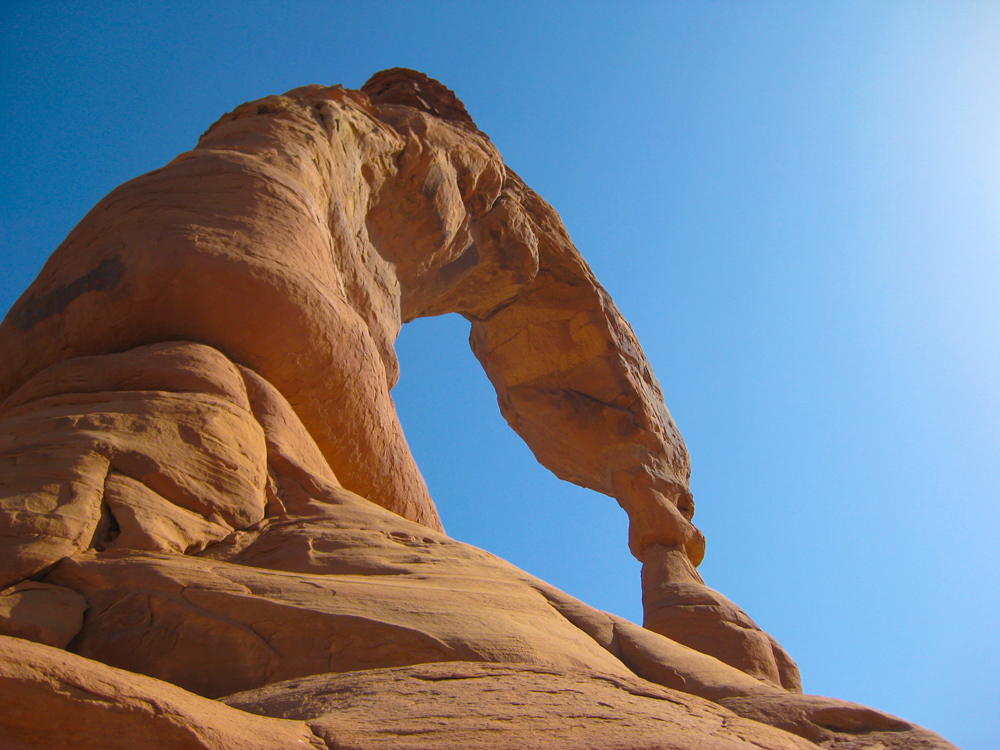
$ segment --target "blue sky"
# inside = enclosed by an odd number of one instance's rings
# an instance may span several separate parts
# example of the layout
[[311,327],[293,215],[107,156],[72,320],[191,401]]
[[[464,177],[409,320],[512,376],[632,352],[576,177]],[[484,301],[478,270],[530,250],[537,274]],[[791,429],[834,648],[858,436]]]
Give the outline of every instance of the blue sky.
[[[186,151],[215,119],[240,103],[309,83],[360,85],[376,70],[396,66],[416,67],[452,87],[513,167],[561,213],[570,233],[639,336],[692,453],[697,523],[709,540],[702,575],[778,638],[799,662],[807,691],[866,703],[927,725],[968,750],[993,748],[1000,669],[1000,507],[1000,4],[955,2],[439,3],[398,2],[4,3],[0,13],[2,203],[0,207],[0,313],[10,306],[72,226],[111,188]],[[641,621],[637,563],[627,555],[625,517],[612,500],[560,482],[540,467],[499,416],[491,388],[468,349],[466,322],[448,316],[407,325],[398,345],[403,371],[395,396],[411,444],[451,535],[493,551],[594,605]]]

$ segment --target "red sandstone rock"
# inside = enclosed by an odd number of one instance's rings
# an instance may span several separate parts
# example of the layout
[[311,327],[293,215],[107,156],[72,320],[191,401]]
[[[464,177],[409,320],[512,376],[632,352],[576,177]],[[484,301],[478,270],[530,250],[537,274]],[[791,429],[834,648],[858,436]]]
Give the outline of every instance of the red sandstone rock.
[[755,722],[746,721],[712,703],[632,678],[536,667],[451,662],[440,664],[315,676],[226,697],[223,702],[254,713],[302,720],[333,747],[349,750],[432,750],[458,748],[465,750],[521,750],[526,748],[630,750],[815,750],[815,744]]
[[[153,736],[157,747],[434,747],[757,748],[951,746],[936,736],[861,706],[787,692],[801,689],[792,659],[735,604],[706,586],[695,569],[704,554],[704,538],[694,526],[687,451],[634,334],[575,248],[555,211],[512,172],[451,91],[418,73],[396,69],[375,75],[361,92],[313,85],[243,105],[212,126],[192,151],[112,192],[74,229],[0,327],[0,634],[0,686],[17,710],[0,722],[13,747],[57,747],[69,730],[75,747],[124,747]],[[630,517],[629,547],[643,563],[644,628],[587,606],[487,553],[446,537],[405,441],[389,394],[398,370],[392,343],[403,321],[457,311],[472,321],[471,344],[496,389],[502,413],[543,464],[563,478],[615,497]],[[249,717],[209,699],[241,692],[227,701],[258,713],[303,718],[310,726]],[[59,722],[42,727],[39,712],[58,712]],[[80,657],[31,643],[68,647]]]
[[58,648],[65,648],[81,629],[83,617],[88,605],[85,598],[73,590],[51,584],[27,580],[0,592],[0,635],[17,637]]
[[833,750],[860,750],[864,748],[878,748],[882,750],[927,750],[954,747],[938,735],[894,716],[866,707],[844,701],[818,696],[786,695],[750,696],[721,699],[720,703],[741,716],[777,727],[810,740],[821,746]]
[[654,544],[646,549],[642,571],[643,587],[644,627],[718,659],[748,674],[794,692],[801,692],[801,681],[797,666],[776,640],[757,626],[742,609],[719,593],[706,586],[686,555],[680,549]]
[[202,345],[168,343],[103,357],[68,360],[38,374],[10,397],[0,410],[0,509],[0,585],[10,585],[88,549],[122,547],[193,552],[263,518],[265,509],[266,451],[263,431],[252,415],[240,372],[216,351]]
[[0,746],[8,750],[292,750],[327,750],[330,746],[319,740],[303,722],[256,716],[192,694],[166,683],[106,666],[63,651],[19,639],[0,637],[0,702],[4,706],[0,723]]
[[[340,481],[354,491],[408,517],[439,529],[436,512],[405,442],[389,393],[398,369],[392,345],[401,323],[399,283],[393,268],[367,239],[366,219],[374,192],[395,173],[395,157],[405,145],[401,136],[378,119],[363,95],[316,85],[239,108],[210,128],[196,148],[162,168],[119,187],[93,209],[58,249],[0,327],[0,400],[46,367],[70,358],[127,350],[139,345],[177,340],[208,344],[263,376],[292,404]],[[462,151],[461,144],[444,143],[439,152]]]

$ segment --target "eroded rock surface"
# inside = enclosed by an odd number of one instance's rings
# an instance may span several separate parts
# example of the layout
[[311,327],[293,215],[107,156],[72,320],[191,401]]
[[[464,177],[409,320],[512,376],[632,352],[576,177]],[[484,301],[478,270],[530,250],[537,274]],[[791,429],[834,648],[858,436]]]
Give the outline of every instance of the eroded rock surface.
[[[5,747],[135,747],[155,736],[157,747],[501,748],[518,747],[670,748],[951,747],[935,735],[861,706],[803,695],[793,659],[736,605],[704,584],[697,571],[705,541],[694,525],[687,450],[633,332],[574,247],[556,212],[511,171],[453,93],[420,73],[396,69],[375,75],[360,91],[312,85],[241,106],[212,126],[193,150],[113,191],[72,231],[0,327],[0,635],[0,670]],[[485,552],[447,537],[406,443],[389,394],[399,369],[392,345],[403,321],[451,311],[471,320],[470,342],[496,390],[501,412],[542,463],[562,478],[614,497],[630,517],[629,548],[643,564],[644,628],[590,607]]]
[[712,703],[626,676],[590,674],[539,667],[451,662],[443,664],[321,675],[226,697],[222,702],[256,714],[305,721],[318,736],[343,749],[434,750],[449,748],[520,750],[526,747],[608,750],[696,750],[805,750],[816,746],[790,734],[743,719]]
[[170,684],[114,668],[57,649],[14,638],[0,637],[0,698],[4,708],[0,724],[0,747],[10,750],[134,750],[138,748],[188,750],[324,750],[330,745],[316,737],[304,722],[253,715],[192,694]]
[[12,394],[0,409],[0,585],[9,586],[84,551],[121,547],[191,553],[265,518],[267,466],[264,432],[253,416],[240,371],[219,352],[204,345],[167,342],[123,353],[65,360],[41,372]]
[[784,694],[786,695],[749,696],[720,699],[720,703],[741,716],[774,726],[808,739],[829,750],[859,750],[863,748],[880,748],[886,750],[926,750],[951,746],[943,738],[936,734],[897,717],[860,705],[821,696]]

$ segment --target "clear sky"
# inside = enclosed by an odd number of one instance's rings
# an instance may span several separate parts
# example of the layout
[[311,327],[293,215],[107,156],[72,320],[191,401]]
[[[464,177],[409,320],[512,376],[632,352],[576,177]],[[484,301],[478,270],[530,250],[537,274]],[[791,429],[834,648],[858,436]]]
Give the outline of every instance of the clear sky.
[[[422,70],[453,88],[511,165],[560,212],[575,242],[636,330],[691,452],[697,523],[709,540],[702,575],[780,640],[801,666],[806,691],[867,703],[938,730],[965,750],[995,749],[1000,689],[1000,292],[1000,4],[961,2],[657,2],[653,3],[105,2],[3,3],[0,12],[0,187],[0,312],[6,311],[72,226],[111,188],[188,150],[213,121],[242,102],[310,83],[361,85],[374,71],[399,65]],[[560,482],[543,470],[499,416],[493,392],[466,345],[468,324],[454,315],[407,325],[399,343],[403,375],[394,395],[415,454],[451,535],[495,552],[592,604],[641,622],[637,563],[627,555],[625,517],[613,500]]]

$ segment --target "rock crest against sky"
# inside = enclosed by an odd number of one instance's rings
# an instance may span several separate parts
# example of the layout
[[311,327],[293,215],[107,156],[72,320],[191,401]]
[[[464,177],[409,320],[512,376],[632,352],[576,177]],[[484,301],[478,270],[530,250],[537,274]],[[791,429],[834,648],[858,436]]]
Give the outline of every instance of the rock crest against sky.
[[[694,525],[688,453],[635,335],[573,245],[556,212],[511,171],[450,89],[418,72],[395,69],[376,74],[360,91],[311,85],[242,105],[213,124],[193,150],[111,192],[72,231],[0,326],[0,634],[0,695],[12,709],[0,723],[10,745],[32,747],[127,747],[143,736],[205,748],[254,747],[587,747],[948,748],[944,739],[900,719],[843,701],[802,695],[797,666],[780,645],[698,575],[705,540]],[[482,550],[448,538],[403,435],[390,394],[399,372],[393,344],[403,322],[450,311],[471,320],[471,347],[494,385],[502,414],[543,464],[563,479],[614,497],[630,518],[629,549],[642,564],[644,627],[588,606]]]

